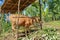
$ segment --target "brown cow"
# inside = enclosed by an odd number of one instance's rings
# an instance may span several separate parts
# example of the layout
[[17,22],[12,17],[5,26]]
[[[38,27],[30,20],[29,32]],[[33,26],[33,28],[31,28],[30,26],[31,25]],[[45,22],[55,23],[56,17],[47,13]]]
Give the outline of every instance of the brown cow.
[[20,26],[24,26],[26,28],[25,33],[28,29],[29,32],[29,26],[33,24],[35,22],[39,22],[39,18],[37,17],[30,17],[18,14],[11,14],[9,17],[10,20],[12,25],[12,30],[16,31],[15,30],[15,29],[17,26],[16,25]]

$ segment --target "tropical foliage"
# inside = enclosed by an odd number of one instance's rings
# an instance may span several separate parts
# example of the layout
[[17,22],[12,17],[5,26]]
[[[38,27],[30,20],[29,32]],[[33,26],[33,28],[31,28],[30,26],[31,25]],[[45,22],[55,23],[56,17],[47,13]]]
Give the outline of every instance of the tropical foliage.
[[25,8],[24,12],[23,10],[24,15],[33,16],[39,16],[40,14],[40,10],[39,9],[41,9],[42,16],[43,20],[48,21],[56,20],[60,20],[60,13],[59,8],[60,10],[60,4],[59,6],[60,2],[59,0],[45,0],[47,1],[41,0],[41,8],[40,8],[39,1],[38,0],[32,4],[26,8]]

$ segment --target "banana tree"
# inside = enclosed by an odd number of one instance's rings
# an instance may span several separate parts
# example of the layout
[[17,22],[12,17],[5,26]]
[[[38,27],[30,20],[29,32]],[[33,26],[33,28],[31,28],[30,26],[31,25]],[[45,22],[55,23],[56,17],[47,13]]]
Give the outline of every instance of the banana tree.
[[51,13],[52,15],[52,19],[53,21],[56,20],[56,14],[59,14],[59,10],[60,6],[59,7],[60,3],[59,5],[60,1],[58,0],[49,0],[48,5],[49,3],[49,12],[53,12]]

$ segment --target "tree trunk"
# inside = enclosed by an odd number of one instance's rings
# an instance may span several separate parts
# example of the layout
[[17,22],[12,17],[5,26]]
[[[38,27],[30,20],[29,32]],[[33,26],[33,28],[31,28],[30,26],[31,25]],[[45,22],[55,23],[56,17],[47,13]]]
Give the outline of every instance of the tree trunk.
[[41,6],[41,2],[40,4],[41,0],[39,0],[39,4],[40,8],[39,7],[40,13],[40,26],[42,30],[42,17]]

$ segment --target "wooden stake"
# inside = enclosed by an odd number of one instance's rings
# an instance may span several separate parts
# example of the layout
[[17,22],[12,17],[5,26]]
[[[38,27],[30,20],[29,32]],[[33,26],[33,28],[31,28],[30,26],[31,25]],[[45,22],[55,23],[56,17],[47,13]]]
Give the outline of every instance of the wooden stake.
[[[17,16],[18,20],[16,24],[17,27],[16,32],[16,40],[18,40],[18,25],[19,19],[17,14]],[[19,15],[20,10],[19,6],[20,8],[20,0],[18,2],[18,13]]]

